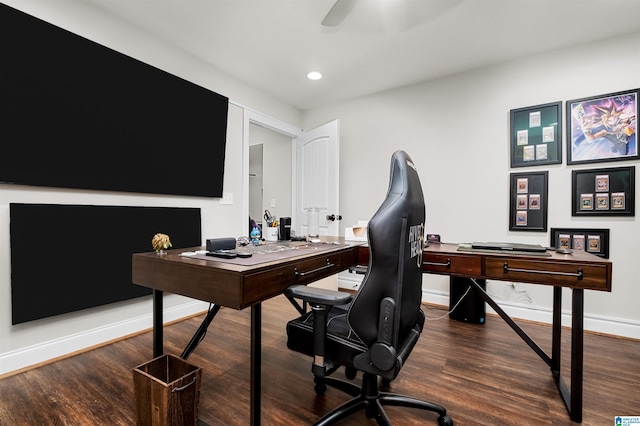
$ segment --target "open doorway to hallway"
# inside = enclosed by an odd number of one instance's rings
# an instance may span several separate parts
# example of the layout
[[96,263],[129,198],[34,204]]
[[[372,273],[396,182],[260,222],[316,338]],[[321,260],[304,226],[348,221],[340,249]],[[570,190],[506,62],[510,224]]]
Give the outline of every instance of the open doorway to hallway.
[[251,123],[249,127],[249,216],[259,224],[266,226],[263,216],[266,210],[278,218],[292,216],[292,141],[291,137],[255,124]]

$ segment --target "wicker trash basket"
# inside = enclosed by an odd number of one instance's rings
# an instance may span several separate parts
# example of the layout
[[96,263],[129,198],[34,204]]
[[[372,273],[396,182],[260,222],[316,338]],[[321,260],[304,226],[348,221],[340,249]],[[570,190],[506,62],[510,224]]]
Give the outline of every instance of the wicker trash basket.
[[152,360],[133,369],[134,394],[137,418],[137,424],[141,426],[170,426],[197,425],[198,407],[202,369],[193,365],[174,355],[166,354]]

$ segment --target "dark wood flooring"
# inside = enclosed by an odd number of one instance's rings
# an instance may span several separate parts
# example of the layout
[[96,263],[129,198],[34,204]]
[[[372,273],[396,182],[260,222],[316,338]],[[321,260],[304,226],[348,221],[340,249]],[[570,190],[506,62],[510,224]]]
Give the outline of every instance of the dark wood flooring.
[[[446,318],[427,322],[423,333],[409,360],[392,385],[393,391],[433,401],[445,406],[457,425],[572,425],[547,366],[499,317],[489,316],[485,325],[471,325]],[[152,359],[152,332],[146,332],[99,348],[0,379],[0,425],[135,425],[135,416],[132,368]],[[286,349],[285,323],[297,313],[282,296],[263,303],[263,362],[262,425],[306,425],[349,398],[331,387],[323,397],[316,396],[313,390],[310,359]],[[249,425],[249,376],[250,312],[222,308],[202,343],[187,361],[203,368],[200,402],[200,420],[210,425]],[[583,426],[613,425],[615,415],[640,415],[640,342],[586,333],[584,356],[585,364]],[[179,355],[202,319],[202,315],[165,326],[165,352]],[[388,408],[389,417],[398,425],[437,424],[435,415],[410,409]],[[521,326],[546,350],[550,351],[550,326],[520,322]],[[563,364],[565,380],[569,381],[569,331],[563,331]],[[375,424],[361,414],[341,423],[347,425]],[[436,318],[446,314],[443,309],[424,306],[428,318]]]

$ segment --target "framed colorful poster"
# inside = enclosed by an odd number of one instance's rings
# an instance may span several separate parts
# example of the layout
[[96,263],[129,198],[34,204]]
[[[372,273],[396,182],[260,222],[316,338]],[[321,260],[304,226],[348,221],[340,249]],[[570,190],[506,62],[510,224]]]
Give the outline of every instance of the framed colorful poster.
[[561,118],[562,114],[561,102],[552,103],[510,110],[510,145],[511,167],[521,167],[548,164],[562,163],[562,150],[561,137],[562,133]]
[[637,120],[639,88],[628,91],[574,100],[566,101],[567,144],[567,164],[572,164],[611,161],[634,160],[639,158],[637,142]]

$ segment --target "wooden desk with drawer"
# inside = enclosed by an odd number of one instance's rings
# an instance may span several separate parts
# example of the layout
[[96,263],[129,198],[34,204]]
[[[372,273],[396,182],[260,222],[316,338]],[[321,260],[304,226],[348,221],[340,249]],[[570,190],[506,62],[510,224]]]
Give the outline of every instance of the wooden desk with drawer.
[[[459,250],[458,244],[429,244],[423,254],[423,270],[428,273],[458,276],[470,278],[480,295],[549,366],[557,386],[572,420],[576,422],[582,422],[583,368],[583,336],[584,290],[611,291],[612,262],[583,251],[575,251],[571,254],[560,254],[550,250],[545,255],[516,252]],[[476,279],[486,279],[539,284],[553,286],[552,350],[550,356],[531,339],[500,307],[477,283]],[[560,373],[562,288],[567,287],[572,289],[571,366],[569,390]]]
[[203,246],[172,251],[161,257],[154,252],[134,254],[132,258],[132,282],[153,289],[153,356],[163,355],[163,292],[170,292],[209,302],[214,304],[180,357],[186,359],[199,342],[221,306],[240,310],[251,307],[251,382],[250,425],[260,425],[261,385],[261,302],[283,293],[291,284],[307,284],[335,274],[356,264],[359,256],[359,243],[351,243],[336,237],[323,237],[323,244],[278,242],[277,245],[292,245],[291,250],[277,251],[267,254],[258,254],[248,259],[199,258],[179,255],[185,251],[203,250]]

